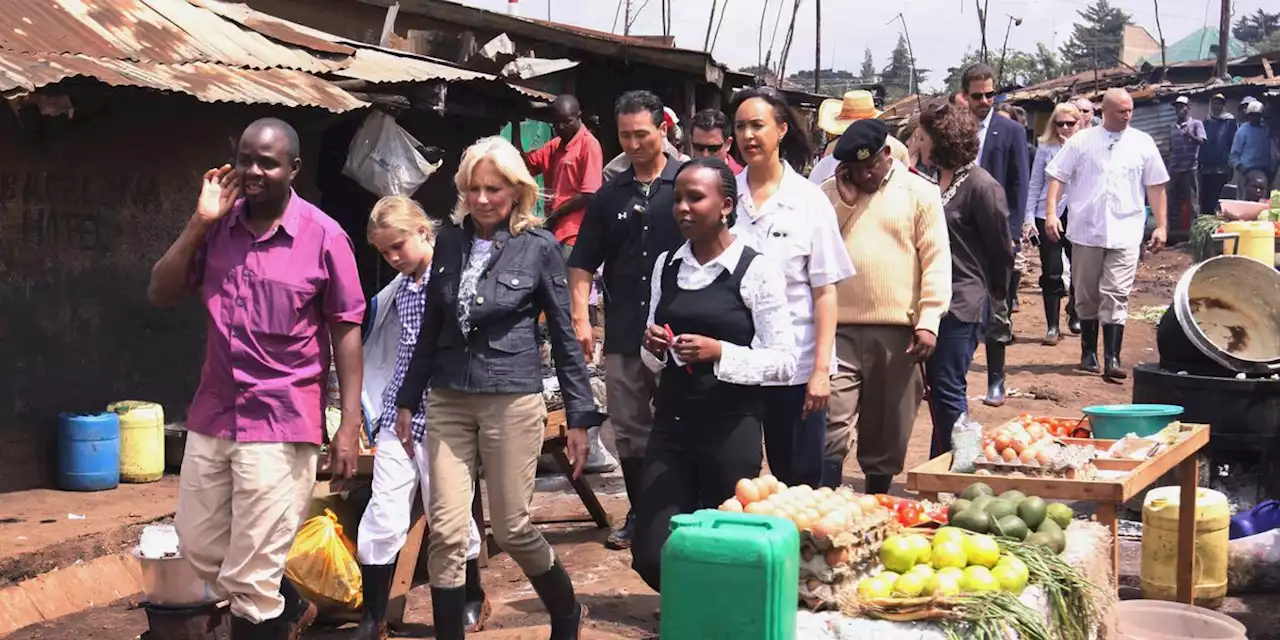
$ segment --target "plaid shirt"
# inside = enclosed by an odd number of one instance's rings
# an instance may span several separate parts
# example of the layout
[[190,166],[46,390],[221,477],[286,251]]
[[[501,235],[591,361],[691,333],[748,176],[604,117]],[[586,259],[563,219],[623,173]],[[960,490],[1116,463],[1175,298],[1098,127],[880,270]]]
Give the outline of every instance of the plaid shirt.
[[1190,118],[1184,123],[1172,123],[1170,137],[1171,151],[1167,169],[1171,172],[1182,172],[1195,171],[1198,167],[1198,157],[1200,150],[1200,146],[1207,138],[1204,125],[1200,120]]
[[[384,390],[382,411],[375,429],[373,442],[377,441],[377,429],[385,428],[394,430],[397,414],[396,397],[405,378],[416,344],[427,303],[427,290],[428,276],[424,276],[422,283],[415,283],[411,277],[404,278],[402,284],[393,299],[401,328],[396,358],[394,375]],[[426,417],[425,390],[423,402],[411,421],[414,442],[422,442],[425,435]]]

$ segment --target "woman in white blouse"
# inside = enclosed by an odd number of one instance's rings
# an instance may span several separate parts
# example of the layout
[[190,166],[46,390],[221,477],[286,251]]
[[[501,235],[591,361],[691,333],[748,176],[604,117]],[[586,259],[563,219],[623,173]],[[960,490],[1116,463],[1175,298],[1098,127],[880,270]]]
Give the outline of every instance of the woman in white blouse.
[[796,172],[810,155],[805,128],[779,92],[764,86],[737,93],[733,104],[734,138],[747,167],[737,178],[737,220],[732,233],[783,270],[788,308],[795,333],[798,362],[792,378],[768,384],[761,391],[765,402],[764,435],[770,471],[786,484],[820,486],[825,470],[837,485],[841,477],[839,461],[823,470],[827,443],[827,406],[830,393],[830,375],[835,372],[836,284],[855,274],[831,202],[821,189]]
[[653,426],[646,454],[632,548],[633,567],[653,590],[660,590],[660,559],[672,516],[718,505],[734,496],[737,480],[758,475],[762,465],[762,421],[765,405],[757,385],[791,379],[797,360],[781,270],[731,234],[737,193],[735,177],[727,165],[717,158],[699,158],[686,163],[676,175],[674,216],[688,242],[672,253],[662,252],[652,271],[650,315],[641,355],[646,364],[660,375]]
[[[1049,346],[1057,345],[1061,340],[1059,323],[1062,298],[1067,295],[1068,329],[1075,334],[1080,334],[1080,325],[1074,311],[1074,290],[1069,291],[1064,279],[1063,253],[1070,261],[1072,244],[1063,236],[1058,242],[1051,240],[1045,232],[1046,205],[1049,180],[1046,175],[1045,169],[1067,141],[1079,128],[1084,117],[1074,104],[1064,103],[1055,107],[1035,155],[1029,188],[1026,218],[1035,220],[1035,229],[1039,239],[1039,252],[1042,268],[1040,283],[1043,295],[1047,328],[1042,344]],[[1065,208],[1066,198],[1059,200],[1058,215],[1065,227],[1066,213]]]

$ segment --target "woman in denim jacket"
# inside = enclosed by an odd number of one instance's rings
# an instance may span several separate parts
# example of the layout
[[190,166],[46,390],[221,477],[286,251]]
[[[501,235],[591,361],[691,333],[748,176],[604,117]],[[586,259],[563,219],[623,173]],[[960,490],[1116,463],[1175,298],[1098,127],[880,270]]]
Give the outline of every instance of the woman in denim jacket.
[[452,225],[445,225],[438,236],[427,296],[428,302],[414,355],[397,400],[397,432],[403,442],[412,442],[411,417],[428,385],[426,430],[430,463],[429,567],[436,638],[451,640],[464,638],[465,578],[464,567],[472,492],[479,465],[483,465],[495,540],[521,567],[550,613],[552,640],[576,640],[586,611],[577,601],[568,574],[530,518],[537,458],[541,449],[545,420],[537,326],[540,313],[545,315],[568,420],[569,453],[579,474],[587,456],[587,428],[600,425],[605,417],[596,411],[584,358],[573,332],[564,258],[552,234],[539,228],[533,210],[539,190],[517,150],[502,137],[482,138],[465,151],[455,181],[459,194]]

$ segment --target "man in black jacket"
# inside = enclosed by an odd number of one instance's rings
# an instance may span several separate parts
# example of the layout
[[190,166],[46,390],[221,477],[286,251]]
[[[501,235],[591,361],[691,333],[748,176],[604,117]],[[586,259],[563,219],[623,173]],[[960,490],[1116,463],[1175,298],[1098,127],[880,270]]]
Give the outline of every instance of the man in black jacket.
[[[961,82],[971,111],[979,122],[979,165],[996,179],[1004,189],[1009,211],[1009,230],[1014,242],[1015,254],[1020,254],[1020,239],[1024,237],[1024,227],[1034,221],[1024,220],[1030,177],[1025,128],[1012,119],[996,117],[993,109],[996,97],[995,74],[989,66],[979,63],[966,68],[962,73]],[[1005,339],[1012,336],[1007,334],[999,339],[989,337],[986,341],[988,368],[988,393],[983,403],[993,406],[1003,405],[1005,397]],[[992,312],[1011,312],[1016,306],[1016,293],[1021,280],[1021,270],[1015,267],[1010,278],[1007,298],[1003,301],[992,301]],[[1016,255],[1015,265],[1023,261]]]

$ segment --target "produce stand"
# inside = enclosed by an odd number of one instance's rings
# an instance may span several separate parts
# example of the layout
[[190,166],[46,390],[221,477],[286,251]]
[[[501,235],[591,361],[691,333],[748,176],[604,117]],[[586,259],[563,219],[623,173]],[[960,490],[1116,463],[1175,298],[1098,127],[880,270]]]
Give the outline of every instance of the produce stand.
[[[566,519],[534,520],[534,524],[548,524],[570,522],[592,522],[601,528],[610,528],[610,519],[585,478],[572,479],[572,466],[565,452],[566,442],[566,420],[564,410],[549,411],[544,432],[542,453],[553,456],[582,501],[589,515]],[[428,529],[425,515],[415,490],[410,527],[406,541],[397,558],[387,612],[387,620],[393,626],[401,625],[406,605],[406,596],[411,589],[414,575]],[[374,457],[373,452],[362,452],[357,461],[356,478],[370,481],[373,475]],[[484,532],[486,524],[479,480],[477,480],[473,493],[472,515]],[[481,544],[479,563],[482,568],[487,565],[488,553],[486,544]]]
[[[948,452],[908,472],[907,488],[920,494],[923,499],[937,501],[939,493],[959,494],[963,489],[976,482],[984,482],[997,493],[1016,489],[1048,499],[1095,502],[1097,506],[1097,518],[1112,534],[1112,577],[1119,575],[1118,513],[1120,506],[1150,487],[1165,474],[1177,468],[1181,491],[1181,505],[1194,505],[1198,478],[1198,452],[1208,444],[1210,437],[1209,425],[1183,423],[1175,443],[1165,447],[1150,458],[1142,461],[1099,458],[1093,461],[1099,472],[1094,480],[1072,480],[1042,477],[1009,476],[951,472],[952,456]],[[1195,525],[1195,509],[1189,508],[1180,511],[1177,586],[1178,601],[1191,604],[1193,596]],[[1106,440],[1063,438],[1063,443],[1096,447],[1103,452],[1117,441]]]

